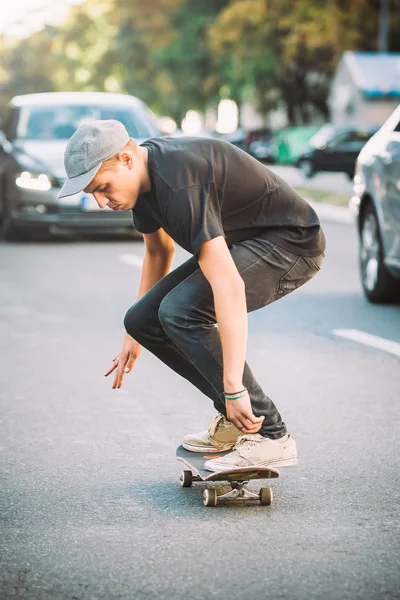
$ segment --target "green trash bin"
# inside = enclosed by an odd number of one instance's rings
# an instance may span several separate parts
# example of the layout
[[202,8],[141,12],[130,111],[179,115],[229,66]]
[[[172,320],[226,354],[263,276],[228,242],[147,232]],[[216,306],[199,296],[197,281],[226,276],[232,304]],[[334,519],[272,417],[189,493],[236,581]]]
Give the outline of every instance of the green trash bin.
[[275,145],[277,153],[276,160],[278,164],[294,164],[302,153],[307,145],[308,141],[320,128],[320,126],[300,126],[298,127],[290,127],[280,131],[275,135],[276,143]]

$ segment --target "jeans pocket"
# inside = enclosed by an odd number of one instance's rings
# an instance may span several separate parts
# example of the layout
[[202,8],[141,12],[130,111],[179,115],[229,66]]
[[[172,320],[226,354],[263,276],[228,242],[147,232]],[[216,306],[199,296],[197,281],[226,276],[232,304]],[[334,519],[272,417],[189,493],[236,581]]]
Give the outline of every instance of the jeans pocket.
[[325,257],[323,253],[321,255],[314,257],[303,257],[310,267],[311,268],[316,270],[316,272],[320,271],[323,262]]
[[278,291],[279,296],[281,297],[297,289],[310,280],[318,273],[321,267],[324,257],[323,255],[311,258],[309,257],[299,257],[289,271],[280,279]]

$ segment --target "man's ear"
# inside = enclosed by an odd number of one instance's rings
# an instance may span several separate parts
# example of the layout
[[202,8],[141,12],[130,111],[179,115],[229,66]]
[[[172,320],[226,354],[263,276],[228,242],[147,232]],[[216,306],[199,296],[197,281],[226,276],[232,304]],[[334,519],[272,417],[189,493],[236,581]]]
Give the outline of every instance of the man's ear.
[[128,152],[124,150],[120,152],[119,157],[119,158],[122,163],[123,164],[129,168],[132,168],[133,164],[133,160],[131,154]]

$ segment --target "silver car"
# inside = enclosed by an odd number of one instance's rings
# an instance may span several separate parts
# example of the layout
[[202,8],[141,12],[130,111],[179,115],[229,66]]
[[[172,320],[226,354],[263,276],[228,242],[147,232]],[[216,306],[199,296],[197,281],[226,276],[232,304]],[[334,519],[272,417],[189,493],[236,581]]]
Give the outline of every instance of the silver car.
[[354,182],[354,194],[350,202],[350,206],[357,218],[359,234],[359,260],[362,285],[368,300],[375,303],[395,301],[400,299],[400,104],[382,127],[367,143],[362,150],[357,160]]
[[11,239],[26,234],[36,228],[54,233],[73,230],[88,231],[101,231],[133,228],[131,212],[122,211],[114,212],[109,209],[99,210],[92,194],[81,193],[71,197],[58,200],[57,195],[66,177],[63,155],[68,140],[80,124],[97,119],[117,119],[124,124],[130,136],[140,143],[146,139],[160,135],[155,117],[142,101],[130,95],[90,92],[57,92],[17,96],[10,101],[9,110],[0,135],[0,210],[1,232],[4,239]]

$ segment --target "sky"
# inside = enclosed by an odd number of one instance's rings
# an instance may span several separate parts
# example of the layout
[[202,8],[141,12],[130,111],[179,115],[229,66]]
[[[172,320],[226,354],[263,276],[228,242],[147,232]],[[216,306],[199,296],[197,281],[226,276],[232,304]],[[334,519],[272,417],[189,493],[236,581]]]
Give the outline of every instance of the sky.
[[80,3],[84,0],[6,0],[0,12],[0,33],[10,38],[20,38],[27,37],[36,31],[40,30],[47,23],[61,23],[65,18],[71,5]]

